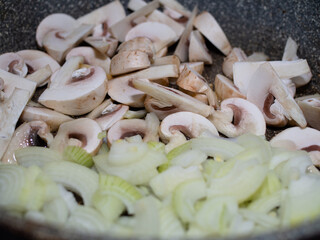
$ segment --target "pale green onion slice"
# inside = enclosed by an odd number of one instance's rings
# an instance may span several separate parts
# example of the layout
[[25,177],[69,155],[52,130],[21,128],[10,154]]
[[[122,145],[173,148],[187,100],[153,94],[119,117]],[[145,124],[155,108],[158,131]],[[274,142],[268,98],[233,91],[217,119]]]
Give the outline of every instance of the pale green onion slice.
[[187,151],[180,154],[172,159],[171,158],[170,165],[177,165],[181,166],[185,168],[191,166],[198,166],[202,163],[207,159],[207,155],[203,152],[198,150],[187,150]]
[[268,213],[273,210],[280,206],[281,202],[284,192],[284,190],[281,190],[260,198],[254,201],[249,204],[248,209],[252,210],[253,211],[264,213]]
[[65,160],[76,163],[78,164],[89,168],[93,166],[93,162],[92,155],[90,154],[84,149],[78,146],[66,146],[63,153],[63,156]]
[[279,226],[280,226],[280,220],[278,217],[259,212],[252,211],[247,209],[239,209],[239,213],[246,219],[252,221],[256,224],[264,228],[265,229],[273,229]]
[[64,200],[60,197],[58,197],[45,204],[44,205],[42,211],[48,222],[61,225],[65,223],[67,220],[69,213],[68,207]]
[[168,239],[171,238],[180,238],[184,236],[185,236],[185,231],[182,225],[174,211],[170,204],[166,206],[162,206],[160,210],[159,209],[160,221],[160,237]]

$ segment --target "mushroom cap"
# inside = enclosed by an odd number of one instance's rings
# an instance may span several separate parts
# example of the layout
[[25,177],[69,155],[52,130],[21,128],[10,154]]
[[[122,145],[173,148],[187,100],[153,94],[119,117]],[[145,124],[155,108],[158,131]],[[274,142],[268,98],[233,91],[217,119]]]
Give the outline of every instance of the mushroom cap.
[[236,62],[247,61],[247,57],[243,50],[239,48],[233,48],[232,50],[227,56],[224,60],[222,66],[222,70],[225,76],[229,77],[227,78],[233,79],[233,64]]
[[162,23],[154,22],[144,22],[142,23],[137,25],[130,30],[127,34],[125,38],[125,41],[127,41],[137,37],[146,37],[150,39],[154,44],[155,50],[156,52],[163,48],[163,47],[168,46],[172,44],[177,41],[177,36],[175,32],[167,25]]
[[205,41],[200,32],[196,30],[197,31],[192,31],[190,35],[189,52],[189,61],[192,62],[203,62],[206,64],[212,64],[212,58],[205,44]]
[[229,98],[221,101],[221,110],[213,113],[209,118],[217,128],[219,132],[220,132],[228,137],[236,137],[243,134],[247,133],[251,133],[257,135],[264,135],[266,131],[266,122],[262,113],[257,106],[250,102],[244,99],[240,98]]
[[36,33],[36,40],[39,47],[43,47],[43,40],[46,34],[52,31],[57,32],[61,34],[65,34],[71,32],[78,24],[76,20],[72,17],[69,15],[62,13],[54,13],[44,18],[40,23],[37,28]]
[[25,77],[26,76],[28,72],[28,68],[23,58],[16,53],[10,52],[9,53],[5,53],[1,55],[0,56],[0,69],[12,73],[21,77]]
[[217,74],[214,81],[215,91],[218,97],[222,100],[229,98],[235,98],[233,97],[246,99],[246,96],[242,94],[239,90],[234,84],[231,80],[224,76],[220,74]]
[[208,133],[218,136],[218,132],[215,126],[206,118],[198,114],[190,112],[178,112],[170,115],[163,119],[160,125],[160,136],[163,141],[167,142],[174,138],[177,132],[181,132],[189,138],[193,138],[201,136]]
[[80,147],[81,147],[89,153],[95,155],[98,151],[102,143],[102,140],[98,138],[98,134],[102,131],[98,123],[91,119],[87,118],[79,118],[74,120],[66,122],[61,124],[56,135],[53,140],[50,148],[63,152],[65,147],[72,144],[74,142],[81,143]]
[[50,67],[52,72],[55,72],[60,69],[60,64],[49,55],[42,51],[28,49],[30,50],[22,50],[17,52],[17,54],[21,56],[24,60],[28,68],[28,72],[31,73],[45,67],[47,65],[51,66]]

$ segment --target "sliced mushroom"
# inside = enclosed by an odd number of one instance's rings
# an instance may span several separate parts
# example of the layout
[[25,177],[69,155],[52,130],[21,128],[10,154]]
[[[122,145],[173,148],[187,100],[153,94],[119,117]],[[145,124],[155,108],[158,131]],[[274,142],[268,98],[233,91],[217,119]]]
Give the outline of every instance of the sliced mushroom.
[[[188,60],[188,53],[190,35],[193,29],[193,25],[198,11],[197,5],[193,10],[192,13],[189,18],[186,26],[184,31],[181,36],[177,46],[175,50],[174,55],[178,56],[181,62],[184,62]],[[190,58],[189,61],[191,61]]]
[[49,32],[44,36],[43,41],[43,45],[49,55],[59,62],[61,63],[65,57],[68,51],[78,44],[85,38],[90,34],[93,28],[93,25],[80,25],[67,34],[62,35],[57,31],[53,31]]
[[228,98],[241,98],[246,99],[246,96],[242,94],[239,90],[234,84],[231,80],[224,76],[220,74],[217,74],[215,78],[214,84],[215,88],[215,92],[217,95],[219,99],[224,100]]
[[320,168],[320,131],[315,129],[309,128],[309,127],[302,129],[298,127],[292,127],[284,130],[271,139],[270,143],[274,147],[278,147],[285,148],[289,150],[304,150],[308,152],[314,165]]
[[190,17],[192,13],[177,1],[175,0],[160,0],[160,3],[164,6],[173,10],[179,13],[187,18],[189,18]]
[[164,65],[173,64],[177,66],[177,68],[180,68],[180,61],[178,57],[174,55],[170,55],[168,56],[157,58],[154,60],[153,66],[157,66]]
[[235,62],[239,62],[246,61],[247,59],[247,57],[243,50],[239,48],[233,48],[232,50],[227,56],[224,60],[223,64],[222,65],[222,70],[225,76],[226,76],[231,79],[233,79],[233,65]]
[[153,61],[154,53],[155,55],[155,50],[152,42],[149,38],[145,37],[138,37],[122,43],[118,48],[118,49],[119,52],[123,51],[138,50],[147,53],[149,57],[150,61]]
[[66,122],[60,125],[58,131],[51,144],[50,148],[54,149],[58,151],[63,152],[65,147],[69,145],[75,145],[81,147],[89,153],[95,155],[98,151],[102,143],[102,140],[98,138],[98,135],[101,131],[99,124],[93,120],[88,118],[81,118]]
[[77,56],[82,56],[84,59],[84,64],[88,64],[94,66],[99,66],[103,68],[107,74],[109,73],[110,69],[110,60],[107,56],[102,54],[94,49],[90,47],[75,47],[77,48],[73,48],[68,54],[67,53],[66,60],[68,60],[72,57]]
[[[233,66],[234,83],[244,95],[246,94],[250,79],[251,79],[253,74],[256,72],[260,65],[261,65],[267,62],[236,62]],[[281,79],[290,78],[304,74],[309,72],[310,70],[309,66],[306,60],[302,60],[290,61],[270,61],[268,62],[274,69],[277,74]]]
[[78,24],[76,20],[72,17],[69,15],[61,13],[56,13],[48,16],[43,19],[38,26],[36,32],[36,40],[39,47],[42,47],[45,36],[50,32],[56,32],[57,35],[62,37],[63,36],[71,32]]
[[68,116],[58,112],[42,107],[38,107],[26,106],[23,111],[19,119],[25,122],[29,122],[38,120],[43,121],[48,125],[53,132],[57,130],[62,123],[72,120],[72,118]]
[[7,53],[0,55],[0,69],[4,70],[13,74],[17,75],[21,77],[25,77],[27,75],[28,71],[27,64],[26,66],[25,62],[22,57],[15,53],[11,52],[9,53]]
[[151,65],[148,54],[146,52],[138,50],[131,50],[127,51],[121,51],[117,54],[111,59],[110,70],[110,74],[114,76],[117,75],[128,73],[135,71],[140,70],[147,68]]
[[189,61],[192,62],[203,62],[206,64],[212,64],[212,58],[205,44],[205,41],[199,31],[192,31],[190,35],[189,54]]
[[221,51],[224,55],[228,55],[229,53],[232,49],[230,44],[225,34],[216,20],[209,12],[205,11],[201,13],[201,14],[197,16],[195,20],[194,25],[207,39]]
[[263,63],[253,75],[247,90],[247,99],[257,105],[260,110],[262,111],[268,125],[278,125],[283,126],[283,122],[284,116],[270,107],[274,100],[274,97],[278,101],[285,111],[285,114],[290,120],[291,118],[296,121],[298,125],[302,127],[306,127],[306,121],[303,114],[301,110],[290,94],[288,90],[280,79],[276,72],[270,63]]
[[154,10],[159,7],[159,3],[158,0],[154,0],[138,10],[130,14],[110,27],[110,31],[113,36],[121,42],[125,42],[123,41],[127,40],[126,37],[127,33],[131,30],[133,20],[139,17],[148,15],[150,13]]
[[302,110],[307,121],[308,125],[309,125],[314,128],[320,130],[320,94],[317,94],[313,95],[309,95],[301,97],[295,99],[299,106]]
[[202,74],[204,70],[204,63],[202,62],[184,62],[186,63],[181,63],[180,66],[180,72],[182,72],[182,71],[186,65],[187,65],[194,70],[200,74]]
[[126,14],[123,6],[120,1],[116,0],[115,0],[99,8],[98,8],[91,12],[77,19],[78,22],[82,24],[92,24],[96,25],[95,30],[94,28],[93,36],[98,37],[103,36],[107,36],[108,30],[108,28],[126,17]]
[[251,133],[257,135],[264,135],[266,131],[266,122],[262,113],[257,106],[250,102],[244,99],[240,98],[229,98],[221,101],[221,110],[215,111],[208,119],[217,127],[218,131],[228,137],[236,137],[243,134],[247,133]]
[[160,58],[166,56],[168,52],[168,47],[165,47],[156,52],[155,56],[156,58]]
[[51,69],[49,65],[46,65],[46,66],[32,73],[27,75],[26,77],[27,79],[32,81],[36,83],[38,87],[39,86],[42,86],[46,84],[52,74],[52,73]]
[[110,37],[97,37],[91,36],[86,38],[85,37],[85,41],[92,46],[101,53],[107,55],[108,57],[112,57],[115,54],[117,46],[118,46],[118,40],[114,38]]
[[128,32],[125,37],[125,41],[127,41],[137,37],[147,37],[153,42],[154,46],[156,52],[165,47],[168,46],[172,45],[177,39],[178,38],[175,32],[167,25],[162,23],[156,22],[144,22],[134,27],[129,31]]
[[137,79],[132,81],[134,87],[159,100],[174,105],[178,106],[183,111],[188,111],[192,112],[197,113],[206,117],[211,113],[211,107],[205,104],[178,90],[160,85],[156,83],[147,82]]
[[89,112],[99,105],[105,97],[107,92],[107,86],[106,73],[102,68],[97,66],[86,68],[77,69],[77,63],[84,59],[81,57],[71,57],[59,71],[50,86],[40,96],[38,100],[40,103],[59,112],[70,115],[81,115]]
[[129,110],[124,114],[123,118],[126,119],[138,119],[145,118],[146,114],[147,116],[147,111],[144,109],[140,109],[142,110]]
[[263,61],[267,61],[269,60],[269,56],[267,55],[263,52],[255,52],[253,53],[247,57],[247,61],[252,62]]
[[160,139],[166,143],[166,152],[168,152],[172,149],[186,142],[187,138],[193,138],[203,136],[211,135],[218,136],[218,132],[215,126],[206,118],[198,114],[190,112],[179,112],[169,115],[163,119],[160,126]]
[[202,93],[206,94],[210,106],[216,106],[217,102],[216,96],[211,88],[205,78],[191,68],[186,65],[182,72],[181,72],[179,77],[177,81],[177,85],[182,88],[189,91],[197,93]]
[[152,141],[159,142],[159,136],[158,132],[159,132],[160,123],[159,119],[155,113],[151,112],[146,115],[145,120],[147,127],[147,133],[143,139],[143,141],[147,142]]
[[30,122],[26,122],[19,126],[15,131],[8,147],[2,159],[2,162],[12,164],[17,163],[14,154],[15,151],[20,148],[24,148],[28,146],[50,146],[53,140],[53,136],[50,131],[50,127],[46,123],[42,121],[32,121]]
[[144,105],[148,112],[152,112],[156,114],[159,119],[162,120],[169,115],[173,113],[175,113],[181,111],[178,106],[175,106],[170,103],[166,103],[150,96],[147,96],[144,102]]

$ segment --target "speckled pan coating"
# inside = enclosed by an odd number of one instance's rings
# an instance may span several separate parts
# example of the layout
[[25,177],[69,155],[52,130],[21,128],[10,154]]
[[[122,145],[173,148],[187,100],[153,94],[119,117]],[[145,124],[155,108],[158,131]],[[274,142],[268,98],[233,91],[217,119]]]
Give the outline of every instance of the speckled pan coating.
[[[220,24],[233,47],[240,47],[249,55],[256,51],[265,52],[273,60],[281,59],[286,39],[290,36],[300,45],[298,52],[299,57],[307,59],[313,74],[312,81],[306,86],[297,90],[297,96],[320,92],[320,0],[314,0],[226,0],[197,0],[179,0],[191,10],[197,4],[200,11],[206,10],[212,13]],[[35,34],[36,27],[43,18],[52,13],[60,12],[69,14],[76,18],[108,2],[101,0],[65,0],[61,1],[55,0],[0,0],[0,53],[28,49],[36,49]],[[111,238],[89,237],[78,233],[66,232],[51,227],[49,228],[10,217],[0,209],[0,235],[12,233],[6,239],[27,239],[113,239]],[[289,231],[284,230],[259,236],[251,239],[271,240],[296,239],[320,239],[320,219]],[[205,77],[212,82],[216,74],[221,72],[221,64],[224,56],[207,41],[208,48],[212,51],[214,61],[212,66],[206,68]],[[272,136],[279,129],[269,129],[267,135]],[[126,4],[128,1],[120,1]]]

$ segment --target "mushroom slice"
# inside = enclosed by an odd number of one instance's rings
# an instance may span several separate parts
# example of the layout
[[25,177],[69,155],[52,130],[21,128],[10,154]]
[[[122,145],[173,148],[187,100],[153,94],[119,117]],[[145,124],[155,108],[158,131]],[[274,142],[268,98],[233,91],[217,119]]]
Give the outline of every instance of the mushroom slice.
[[43,19],[38,26],[36,32],[36,40],[39,47],[43,47],[43,42],[45,37],[48,33],[53,31],[54,32],[59,36],[70,33],[74,28],[78,25],[76,20],[72,17],[69,15],[61,13],[56,13],[48,16]]
[[120,52],[123,51],[138,50],[147,53],[149,57],[150,61],[152,61],[155,53],[155,50],[152,42],[149,38],[145,37],[137,37],[125,42],[124,42],[119,46],[117,50]]
[[205,44],[205,41],[199,31],[192,31],[190,35],[189,54],[189,61],[192,62],[203,62],[206,64],[212,64],[212,58]]
[[195,20],[194,25],[209,41],[221,51],[224,55],[228,55],[229,53],[232,49],[230,44],[225,34],[216,20],[209,12],[205,11],[198,15]]
[[220,74],[217,74],[214,81],[215,91],[220,100],[224,100],[228,98],[241,98],[246,99],[246,96],[242,94],[239,90],[234,84],[231,80],[224,76]]
[[26,76],[27,79],[32,81],[36,83],[38,87],[39,86],[42,86],[46,84],[52,74],[51,68],[48,64],[47,66],[36,71]]
[[200,74],[202,74],[204,69],[204,63],[202,62],[184,62],[186,63],[181,63],[180,66],[179,70],[180,70],[181,73],[186,65]]
[[215,125],[219,132],[223,134],[228,137],[236,137],[246,133],[251,133],[257,135],[264,135],[266,131],[266,122],[262,113],[257,106],[250,102],[244,99],[240,98],[229,98],[221,101],[221,110],[215,111],[208,119]]
[[132,82],[133,79],[146,79],[143,81],[148,81],[148,80],[152,81],[169,77],[178,77],[178,68],[174,65],[163,65],[161,66],[153,66],[149,68],[130,74],[116,78],[112,79],[108,82],[108,93],[110,97],[114,100],[127,105],[134,107],[143,107],[144,103],[145,93],[133,87]]
[[15,53],[11,52],[9,53],[7,53],[0,55],[0,69],[4,70],[13,74],[17,75],[21,77],[25,77],[27,75],[28,71],[27,64],[26,66],[25,62],[22,57]]
[[153,66],[157,66],[164,65],[173,64],[177,66],[177,68],[180,68],[180,61],[178,57],[174,55],[169,55],[171,56],[168,56],[157,58],[154,60]]
[[263,61],[267,61],[269,60],[269,56],[268,56],[263,52],[256,52],[252,53],[252,54],[248,56],[246,61],[252,62]]
[[38,100],[39,102],[47,107],[68,115],[80,115],[88,113],[96,107],[102,102],[106,95],[107,91],[107,84],[105,71],[101,68],[97,66],[93,67],[83,68],[76,70],[71,74],[67,80],[59,84],[57,84],[46,89],[40,96]]
[[126,36],[132,27],[132,24],[133,20],[139,17],[147,15],[157,8],[159,7],[159,2],[158,0],[154,0],[143,7],[127,16],[110,27],[110,31],[113,36],[121,42],[123,42],[126,40]]
[[121,51],[117,54],[111,59],[110,70],[110,74],[113,75],[118,75],[132,72],[138,70],[144,69],[149,67],[151,65],[148,54],[142,51],[138,50],[132,50],[128,51]]
[[224,60],[222,66],[222,70],[225,76],[229,77],[227,78],[233,79],[233,65],[236,61],[237,62],[247,61],[247,57],[243,50],[239,48],[233,48],[232,50],[227,56]]
[[273,103],[274,97],[278,101],[285,111],[288,118],[296,121],[298,125],[302,127],[306,127],[307,123],[301,110],[290,94],[288,90],[280,79],[276,72],[272,67],[271,63],[263,63],[253,75],[248,88],[247,95],[247,99],[257,105],[260,110],[262,111],[267,123],[271,125],[279,125],[279,117],[282,118],[281,114],[277,113],[274,109],[270,109],[270,105]]
[[270,142],[273,147],[278,147],[285,148],[289,150],[304,150],[308,152],[314,165],[320,168],[320,131],[312,128],[307,127],[303,129],[296,127],[292,127],[284,130],[271,139]]
[[168,144],[166,146],[166,152],[168,152],[172,149],[186,142],[186,138],[192,138],[210,135],[219,136],[218,132],[215,126],[206,118],[198,114],[190,112],[178,112],[170,115],[163,119],[160,126],[160,132],[159,130],[161,140]]
[[[287,40],[285,48],[282,59],[284,61],[288,61],[299,60],[299,56],[298,58],[297,53],[298,46],[296,42],[290,37]],[[300,87],[307,84],[311,80],[312,76],[312,75],[311,71],[308,72],[299,76],[293,77],[292,80],[295,83],[296,87]]]
[[108,31],[108,28],[126,17],[126,14],[123,6],[120,1],[116,0],[115,0],[83,16],[77,19],[78,22],[82,24],[92,24],[97,25],[93,34],[95,36],[106,36]]
[[179,106],[182,111],[188,111],[192,112],[197,113],[206,117],[211,113],[211,107],[201,102],[182,92],[178,90],[160,85],[156,83],[147,82],[137,79],[132,81],[134,87],[159,100],[168,103]]
[[53,140],[53,136],[50,132],[50,128],[45,122],[41,121],[33,121],[21,124],[15,131],[8,147],[2,159],[2,162],[12,164],[18,162],[15,158],[14,153],[17,149],[22,148],[29,146],[49,146]]
[[197,14],[198,10],[197,5],[193,10],[191,15],[188,21],[184,31],[182,34],[174,53],[174,55],[178,56],[181,62],[184,62],[188,60],[188,51],[190,34],[192,31],[195,18]]
[[123,118],[128,119],[138,119],[145,118],[146,114],[147,116],[147,111],[144,109],[140,109],[142,110],[129,110],[124,114]]
[[50,146],[50,148],[58,151],[63,152],[65,147],[69,145],[75,145],[81,147],[89,153],[95,155],[98,151],[102,143],[102,140],[98,138],[98,135],[101,131],[99,124],[93,120],[88,118],[80,118],[70,121],[66,122],[60,125],[59,129]]
[[159,142],[159,136],[158,132],[159,132],[160,123],[159,119],[155,113],[151,112],[146,115],[145,120],[147,127],[147,134],[144,136],[143,141],[148,142],[150,141]]
[[60,35],[58,31],[52,31],[46,34],[43,39],[43,45],[49,55],[59,62],[63,62],[62,61],[65,57],[68,51],[78,44],[85,38],[90,34],[93,28],[93,25],[80,25],[80,26],[74,29],[69,33],[64,35]]
[[176,0],[160,0],[160,3],[164,6],[173,10],[188,18],[193,14]]
[[0,105],[0,157],[1,159],[8,146],[14,132],[16,124],[25,106],[32,96],[36,88],[36,83],[20,77],[0,69],[0,90],[1,94]]
[[168,47],[165,47],[156,52],[155,56],[156,58],[160,58],[166,56],[168,52]]
[[309,95],[301,97],[295,99],[299,106],[302,110],[306,119],[308,124],[312,127],[316,129],[320,130],[320,94],[317,94],[313,95]]
[[35,121],[39,120],[40,121],[44,121],[50,128],[53,132],[57,130],[62,123],[72,120],[72,118],[71,117],[55,111],[42,107],[38,107],[26,106],[23,111],[20,117],[20,120],[27,122]]
[[172,28],[165,24],[157,22],[144,22],[134,27],[129,31],[128,32],[125,37],[125,41],[127,41],[137,37],[147,37],[153,42],[154,46],[156,52],[165,47],[171,45],[175,42],[176,42],[178,38],[176,34],[172,29]]
[[84,59],[84,64],[87,64],[95,66],[99,66],[103,68],[108,75],[110,68],[110,58],[103,54],[90,47],[75,47],[77,48],[73,48],[67,55],[66,58],[67,62],[71,57],[78,56],[82,56]]
[[92,36],[85,38],[85,41],[100,52],[101,53],[107,55],[108,57],[112,57],[116,51],[118,44],[118,40],[114,38],[110,37],[97,37]]
[[169,103],[166,103],[150,96],[147,96],[144,102],[144,105],[147,111],[150,112],[154,112],[160,120],[162,120],[167,116],[173,113],[175,113],[181,111],[179,108]]
[[[259,66],[265,63],[265,60],[261,62],[235,62],[233,66],[233,73],[234,83],[239,89],[242,93],[246,95],[248,86],[253,74],[255,73]],[[267,61],[274,69],[277,74],[281,79],[290,78],[304,74],[310,72],[309,66],[306,60],[299,59],[301,60],[289,61]]]
[[202,76],[191,68],[186,65],[182,72],[181,72],[179,77],[177,81],[177,85],[183,89],[193,92],[198,93],[202,93],[206,94],[210,106],[216,106],[217,102],[216,96],[204,77]]

